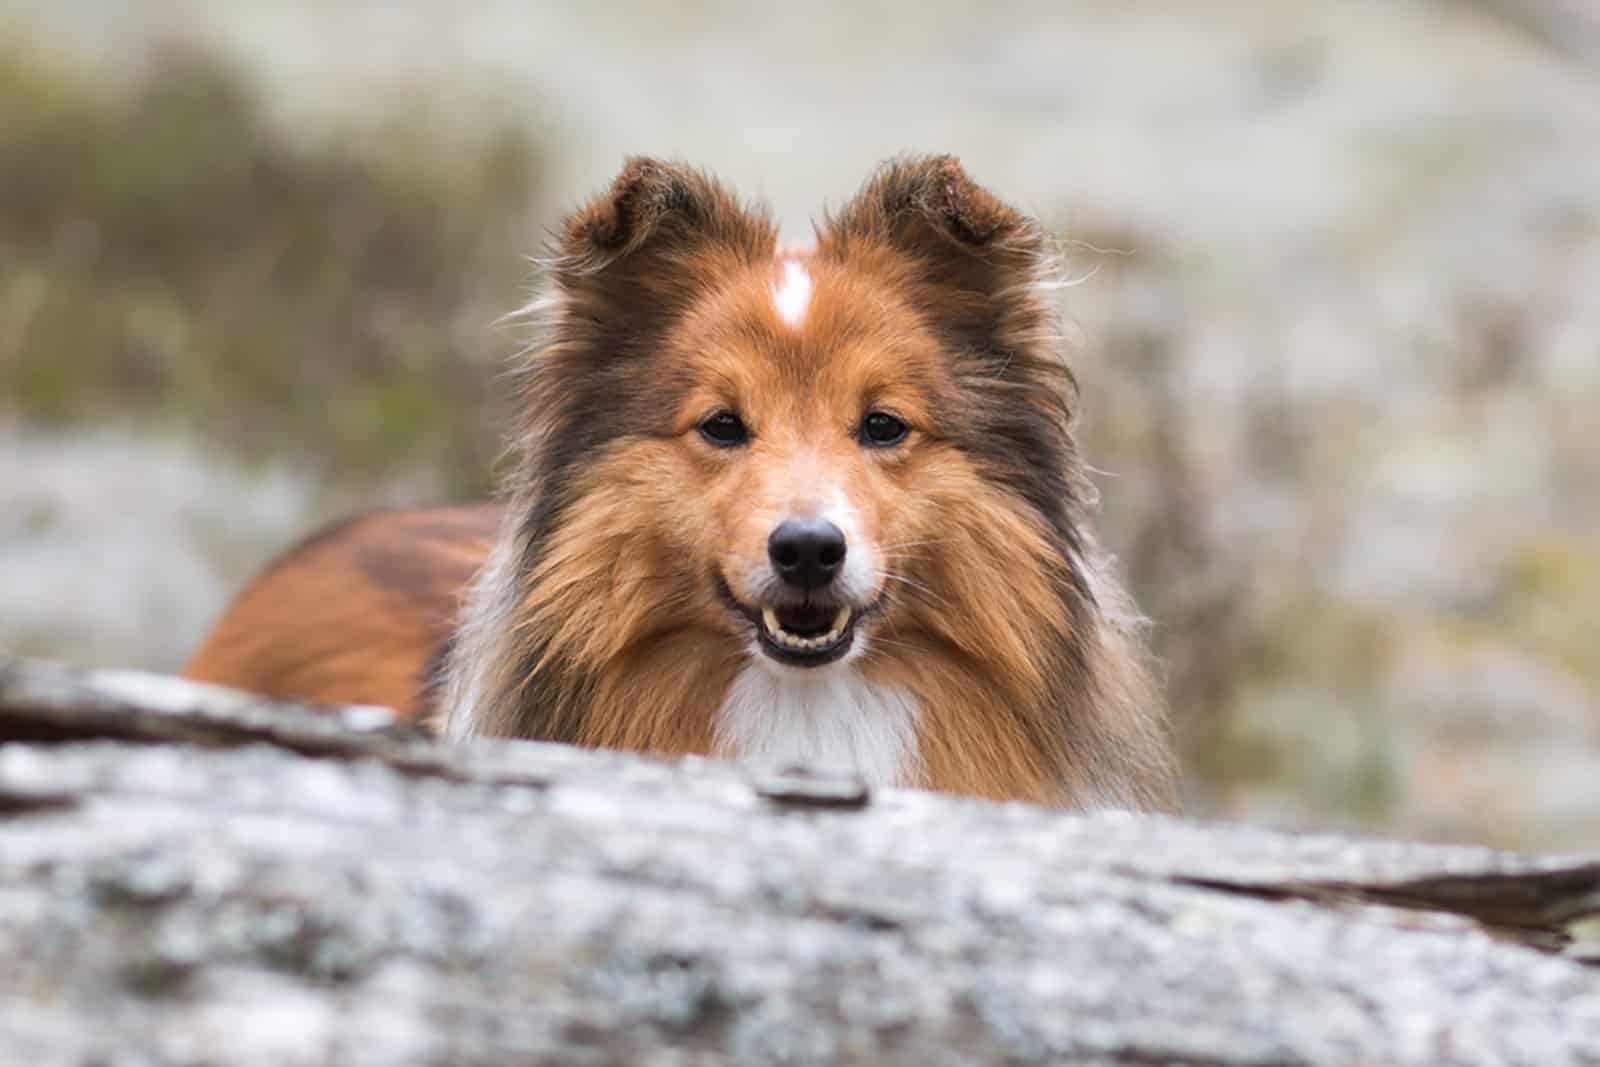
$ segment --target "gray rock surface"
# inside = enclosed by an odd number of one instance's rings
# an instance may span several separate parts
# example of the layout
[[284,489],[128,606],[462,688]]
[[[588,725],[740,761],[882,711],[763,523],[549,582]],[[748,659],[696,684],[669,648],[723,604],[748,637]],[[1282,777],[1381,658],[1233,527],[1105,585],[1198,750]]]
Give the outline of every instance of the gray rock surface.
[[9,1064],[767,1064],[1600,1064],[1600,978],[1565,938],[1600,907],[1600,862],[1317,836],[1121,815],[1086,817],[909,792],[868,793],[852,780],[691,760],[676,764],[530,743],[443,747],[395,726],[376,708],[322,713],[161,678],[0,660],[0,960],[0,1063]]

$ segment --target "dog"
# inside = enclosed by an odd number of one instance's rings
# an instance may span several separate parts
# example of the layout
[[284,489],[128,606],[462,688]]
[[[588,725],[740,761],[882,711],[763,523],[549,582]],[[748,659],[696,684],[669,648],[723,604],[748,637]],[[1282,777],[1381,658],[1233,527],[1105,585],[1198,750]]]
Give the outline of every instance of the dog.
[[821,219],[811,249],[780,248],[773,219],[700,170],[632,158],[611,186],[569,217],[553,240],[545,289],[526,311],[539,337],[514,369],[518,413],[503,504],[365,515],[317,535],[280,559],[242,593],[188,667],[187,676],[304,700],[390,704],[447,738],[516,737],[668,755],[692,754],[849,768],[872,785],[913,787],[1075,808],[1172,809],[1175,761],[1133,608],[1090,530],[1094,499],[1072,430],[1077,394],[1052,296],[1053,259],[1044,229],[974,182],[951,156],[891,160],[845,205]]

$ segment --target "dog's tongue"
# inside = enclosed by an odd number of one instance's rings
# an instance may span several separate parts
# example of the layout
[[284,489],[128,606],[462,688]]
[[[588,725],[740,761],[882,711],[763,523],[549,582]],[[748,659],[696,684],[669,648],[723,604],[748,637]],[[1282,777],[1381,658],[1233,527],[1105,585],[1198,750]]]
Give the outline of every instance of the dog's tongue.
[[776,615],[784,631],[797,636],[813,636],[828,632],[837,612],[837,608],[812,605],[798,605],[778,609]]

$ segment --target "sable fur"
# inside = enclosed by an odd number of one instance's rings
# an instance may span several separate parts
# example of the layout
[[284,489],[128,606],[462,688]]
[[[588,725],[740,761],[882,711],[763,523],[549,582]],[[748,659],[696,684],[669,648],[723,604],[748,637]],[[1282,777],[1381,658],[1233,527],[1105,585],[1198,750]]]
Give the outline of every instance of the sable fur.
[[[744,724],[765,725],[762,686],[734,686],[753,661],[749,624],[733,612],[772,526],[823,482],[845,500],[880,589],[845,686],[877,720],[855,740],[887,759],[913,730],[913,759],[890,763],[899,784],[1078,807],[1168,808],[1174,804],[1173,760],[1131,609],[1089,530],[1093,499],[1073,437],[1075,387],[1049,294],[1051,261],[1041,228],[974,183],[952,157],[891,161],[817,228],[814,251],[779,251],[771,219],[696,170],[638,158],[561,228],[547,263],[548,288],[527,311],[539,334],[518,367],[519,411],[503,505],[370,515],[320,535],[280,559],[241,595],[187,669],[189,676],[307,700],[385,702],[449,735],[522,737],[671,754],[740,754],[726,716],[737,692]],[[757,430],[746,450],[715,455],[696,434],[697,419],[729,397]],[[892,406],[915,430],[903,447],[874,452],[850,435],[867,403]],[[805,271],[804,308],[775,306],[776,287],[791,269]],[[783,699],[771,712],[794,715],[803,704]]]
[[[821,223],[807,264],[819,286],[809,328],[831,343],[808,347],[768,328],[759,306],[777,250],[773,223],[702,173],[649,160],[632,160],[610,189],[567,221],[549,263],[550,288],[533,309],[541,332],[522,369],[521,410],[506,517],[497,547],[476,583],[447,667],[446,732],[528,737],[674,754],[713,751],[716,710],[748,654],[707,573],[726,545],[696,543],[695,467],[679,454],[686,411],[704,375],[755,376],[754,357],[708,361],[711,348],[769,356],[767,392],[823,390],[829,380],[897,373],[890,350],[905,342],[929,430],[918,454],[888,475],[860,473],[862,485],[895,486],[875,509],[884,529],[936,531],[890,562],[897,573],[860,670],[915,695],[919,707],[917,784],[973,794],[1082,806],[1170,807],[1173,770],[1157,697],[1141,658],[1130,611],[1087,529],[1092,498],[1072,434],[1074,384],[1045,287],[1050,264],[1042,230],[971,181],[951,157],[904,159],[884,166],[854,199]],[[852,366],[831,366],[824,352],[852,350]]]
[[493,545],[502,512],[494,506],[369,513],[331,526],[284,553],[241,592],[184,669],[187,677],[288,699],[385,705],[408,717],[418,716],[438,688],[446,650],[465,589]]

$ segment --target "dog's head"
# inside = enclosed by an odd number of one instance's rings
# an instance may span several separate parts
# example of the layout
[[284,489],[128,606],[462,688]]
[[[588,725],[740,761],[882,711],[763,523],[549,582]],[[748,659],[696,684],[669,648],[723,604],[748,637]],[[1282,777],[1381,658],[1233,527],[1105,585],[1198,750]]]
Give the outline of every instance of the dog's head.
[[1002,665],[1022,681],[1041,677],[1073,627],[1071,591],[1084,593],[1077,523],[1083,491],[1069,423],[1072,381],[1045,295],[1046,245],[1040,227],[972,182],[953,158],[906,159],[884,166],[849,203],[819,224],[814,250],[778,251],[772,222],[698,171],[633,159],[607,192],[567,220],[549,265],[552,284],[539,309],[544,331],[529,360],[522,453],[526,561],[556,656],[595,664],[657,634],[689,630],[715,634],[730,657],[750,656],[779,670],[815,670],[858,659],[892,658],[899,647],[932,645]]

